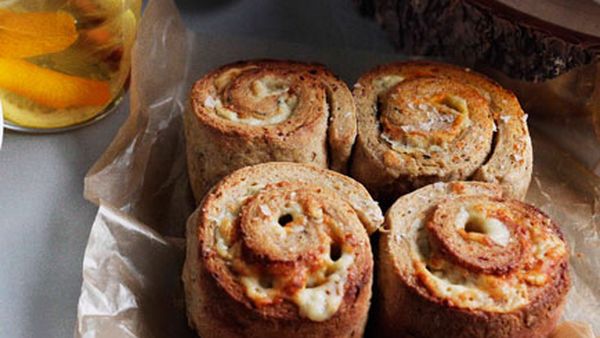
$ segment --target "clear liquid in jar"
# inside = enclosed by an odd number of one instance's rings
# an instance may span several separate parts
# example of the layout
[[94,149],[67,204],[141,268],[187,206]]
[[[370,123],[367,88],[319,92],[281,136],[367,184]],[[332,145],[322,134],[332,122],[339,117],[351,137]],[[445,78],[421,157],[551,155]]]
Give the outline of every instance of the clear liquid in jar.
[[[5,119],[11,123],[23,127],[35,129],[61,128],[80,124],[102,113],[121,93],[129,76],[131,51],[140,14],[141,0],[0,0],[0,43],[4,41],[4,49],[0,48],[0,93]],[[36,20],[45,21],[31,24],[26,23]]]

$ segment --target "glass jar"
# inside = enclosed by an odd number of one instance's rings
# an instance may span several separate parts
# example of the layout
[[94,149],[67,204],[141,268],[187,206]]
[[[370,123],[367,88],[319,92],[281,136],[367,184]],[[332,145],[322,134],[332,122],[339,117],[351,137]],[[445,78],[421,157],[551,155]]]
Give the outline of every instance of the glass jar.
[[99,119],[111,110],[121,97],[129,77],[132,47],[141,10],[141,0],[0,0],[0,98],[4,114],[5,126],[11,129],[36,132],[49,132],[69,129],[88,124]]

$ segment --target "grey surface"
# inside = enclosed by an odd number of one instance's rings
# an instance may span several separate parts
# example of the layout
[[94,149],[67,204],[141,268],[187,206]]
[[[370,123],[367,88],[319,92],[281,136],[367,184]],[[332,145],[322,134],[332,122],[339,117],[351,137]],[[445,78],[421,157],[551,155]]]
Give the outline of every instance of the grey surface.
[[[82,258],[90,228],[97,208],[82,198],[83,176],[112,139],[127,114],[127,101],[117,111],[93,126],[62,134],[39,136],[7,133],[0,154],[0,249],[0,337],[72,337],[75,321],[77,300],[80,292]],[[317,1],[259,1],[179,0],[187,26],[199,32],[290,41],[320,46],[346,47],[388,52],[392,50],[383,33],[379,31],[374,23],[358,16],[351,5],[351,0]]]
[[0,337],[67,337],[72,336],[76,308],[81,279],[82,257],[91,224],[97,208],[82,198],[83,178],[87,170],[108,144],[126,116],[126,107],[122,106],[119,110],[92,126],[69,133],[41,136],[18,134],[7,132],[0,155],[0,204],[1,226],[0,247],[2,251],[0,259]]

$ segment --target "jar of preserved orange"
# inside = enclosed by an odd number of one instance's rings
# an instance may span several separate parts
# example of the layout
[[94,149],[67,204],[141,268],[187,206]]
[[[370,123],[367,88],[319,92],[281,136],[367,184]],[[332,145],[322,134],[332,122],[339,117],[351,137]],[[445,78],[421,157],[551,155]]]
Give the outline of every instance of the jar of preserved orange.
[[91,123],[108,113],[120,98],[129,77],[131,53],[141,9],[141,0],[0,0],[0,101],[3,107],[5,126],[12,129],[28,131],[59,131]]

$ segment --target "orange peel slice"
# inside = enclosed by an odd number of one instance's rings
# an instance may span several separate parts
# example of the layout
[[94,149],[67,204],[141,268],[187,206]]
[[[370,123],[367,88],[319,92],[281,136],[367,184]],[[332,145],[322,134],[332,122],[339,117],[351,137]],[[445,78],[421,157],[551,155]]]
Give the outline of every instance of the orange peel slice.
[[58,52],[66,49],[74,43],[78,38],[78,33],[76,27],[76,20],[72,15],[64,11],[52,12],[44,12],[18,13],[4,10],[0,10],[0,57],[7,58],[25,58]]
[[23,96],[41,105],[57,109],[86,106],[100,106],[108,104],[111,98],[110,86],[108,81],[101,81],[68,75],[44,68],[23,60],[0,58],[0,88]]

